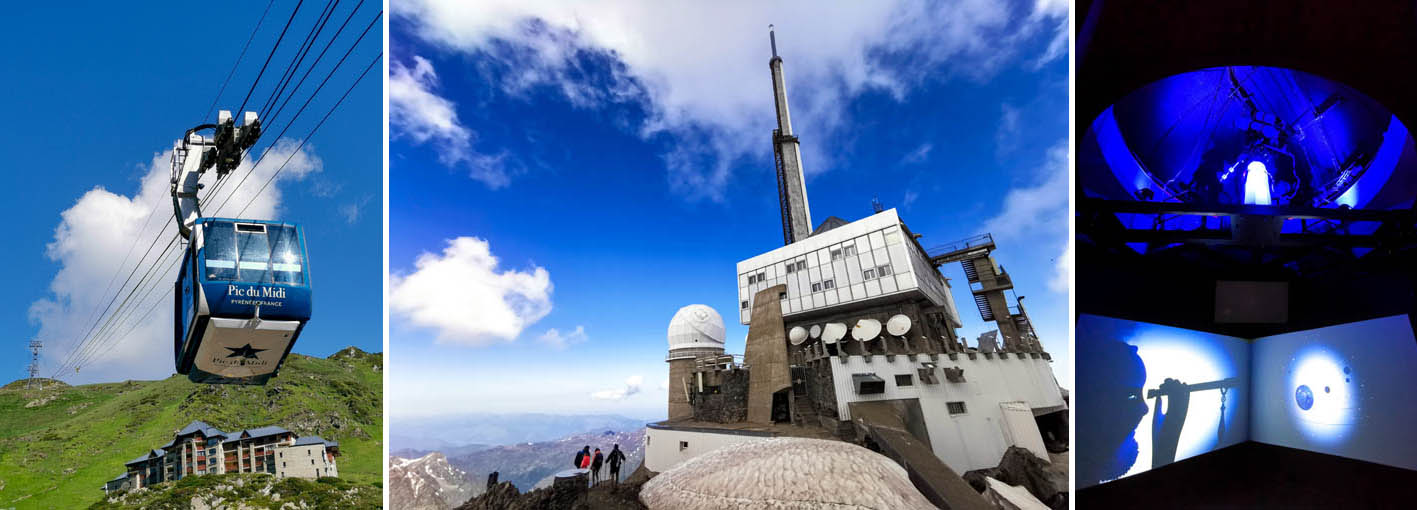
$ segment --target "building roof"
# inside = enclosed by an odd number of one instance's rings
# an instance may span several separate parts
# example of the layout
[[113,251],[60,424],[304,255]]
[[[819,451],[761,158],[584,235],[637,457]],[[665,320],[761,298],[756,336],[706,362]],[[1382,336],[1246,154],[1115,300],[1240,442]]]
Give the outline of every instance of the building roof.
[[279,426],[267,426],[257,428],[241,430],[225,436],[229,438],[226,442],[233,442],[240,439],[255,438],[272,436],[291,432]]
[[810,235],[816,235],[851,223],[847,221],[835,216],[829,216],[824,220],[812,231]]
[[319,445],[323,445],[329,448],[338,447],[338,443],[337,442],[325,440],[318,436],[304,436],[297,439],[293,446]]
[[163,457],[166,453],[164,449],[158,448],[160,449],[150,450],[142,455],[126,463],[125,466],[143,462],[155,457]]
[[226,433],[204,422],[198,420],[192,422],[177,433],[178,437],[200,433],[206,437],[227,437]]
[[109,483],[119,481],[128,478],[128,474],[126,471],[111,480],[109,480]]

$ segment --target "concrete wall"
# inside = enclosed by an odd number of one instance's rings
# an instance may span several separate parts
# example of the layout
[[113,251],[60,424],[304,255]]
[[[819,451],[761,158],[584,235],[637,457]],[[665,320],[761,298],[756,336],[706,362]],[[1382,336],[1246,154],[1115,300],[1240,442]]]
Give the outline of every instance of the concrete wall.
[[322,477],[338,477],[338,472],[335,463],[331,461],[323,445],[303,445],[299,446],[280,447],[276,449],[276,476],[283,477],[315,478]]
[[[664,429],[651,427],[646,430],[645,441],[645,468],[658,473],[672,468],[689,459],[728,445],[748,441],[759,441],[771,437],[764,435],[754,435],[672,429]],[[681,448],[681,442],[687,443],[685,447]]]
[[[972,360],[965,354],[958,354],[955,361],[942,354],[936,362],[939,384],[925,384],[919,380],[917,370],[923,363],[915,356],[896,355],[893,361],[879,354],[868,361],[863,356],[848,356],[844,364],[834,359],[830,360],[838,405],[838,419],[851,420],[848,403],[855,401],[918,399],[934,454],[958,473],[997,465],[1010,444],[1020,442],[1008,438],[1000,402],[1021,402],[1033,409],[1063,406],[1064,402],[1047,359],[1027,357],[1020,359],[1011,353],[1005,360],[996,354],[989,358],[978,352]],[[851,376],[859,373],[873,373],[885,381],[885,391],[879,394],[857,395]],[[952,383],[947,380],[942,369],[948,367],[963,368],[965,383]],[[950,415],[947,402],[965,402],[964,414]],[[909,375],[912,385],[898,386],[895,375]]]

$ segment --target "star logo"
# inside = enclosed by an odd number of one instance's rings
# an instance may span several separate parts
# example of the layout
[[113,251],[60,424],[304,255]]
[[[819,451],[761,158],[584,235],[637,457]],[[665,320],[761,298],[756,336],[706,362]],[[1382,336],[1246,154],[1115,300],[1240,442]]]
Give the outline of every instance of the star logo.
[[242,347],[236,348],[225,347],[227,348],[224,348],[232,352],[226,358],[233,358],[240,357],[244,359],[258,359],[257,353],[262,352],[268,349],[254,349],[249,343]]

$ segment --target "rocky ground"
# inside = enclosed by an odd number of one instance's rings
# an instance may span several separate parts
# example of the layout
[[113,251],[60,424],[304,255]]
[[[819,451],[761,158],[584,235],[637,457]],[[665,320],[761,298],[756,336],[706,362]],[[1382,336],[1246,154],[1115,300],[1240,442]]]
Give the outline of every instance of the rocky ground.
[[459,507],[455,510],[647,510],[638,498],[641,486],[654,475],[641,467],[619,484],[604,482],[581,492],[544,488],[522,493],[510,482],[500,483]]

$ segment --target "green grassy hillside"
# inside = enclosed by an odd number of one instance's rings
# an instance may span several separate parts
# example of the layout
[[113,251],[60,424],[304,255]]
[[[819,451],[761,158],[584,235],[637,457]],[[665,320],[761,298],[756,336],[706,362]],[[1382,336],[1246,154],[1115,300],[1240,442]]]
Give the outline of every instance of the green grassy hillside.
[[23,383],[0,387],[0,508],[86,508],[102,499],[101,485],[124,471],[123,463],[171,440],[174,432],[196,419],[226,431],[270,425],[279,425],[302,435],[317,435],[340,443],[339,473],[343,479],[354,484],[378,487],[382,479],[382,356],[348,348],[323,360],[292,353],[278,376],[264,386],[226,386],[193,384],[181,375],[158,381],[133,381],[47,388],[41,391],[25,390]]

